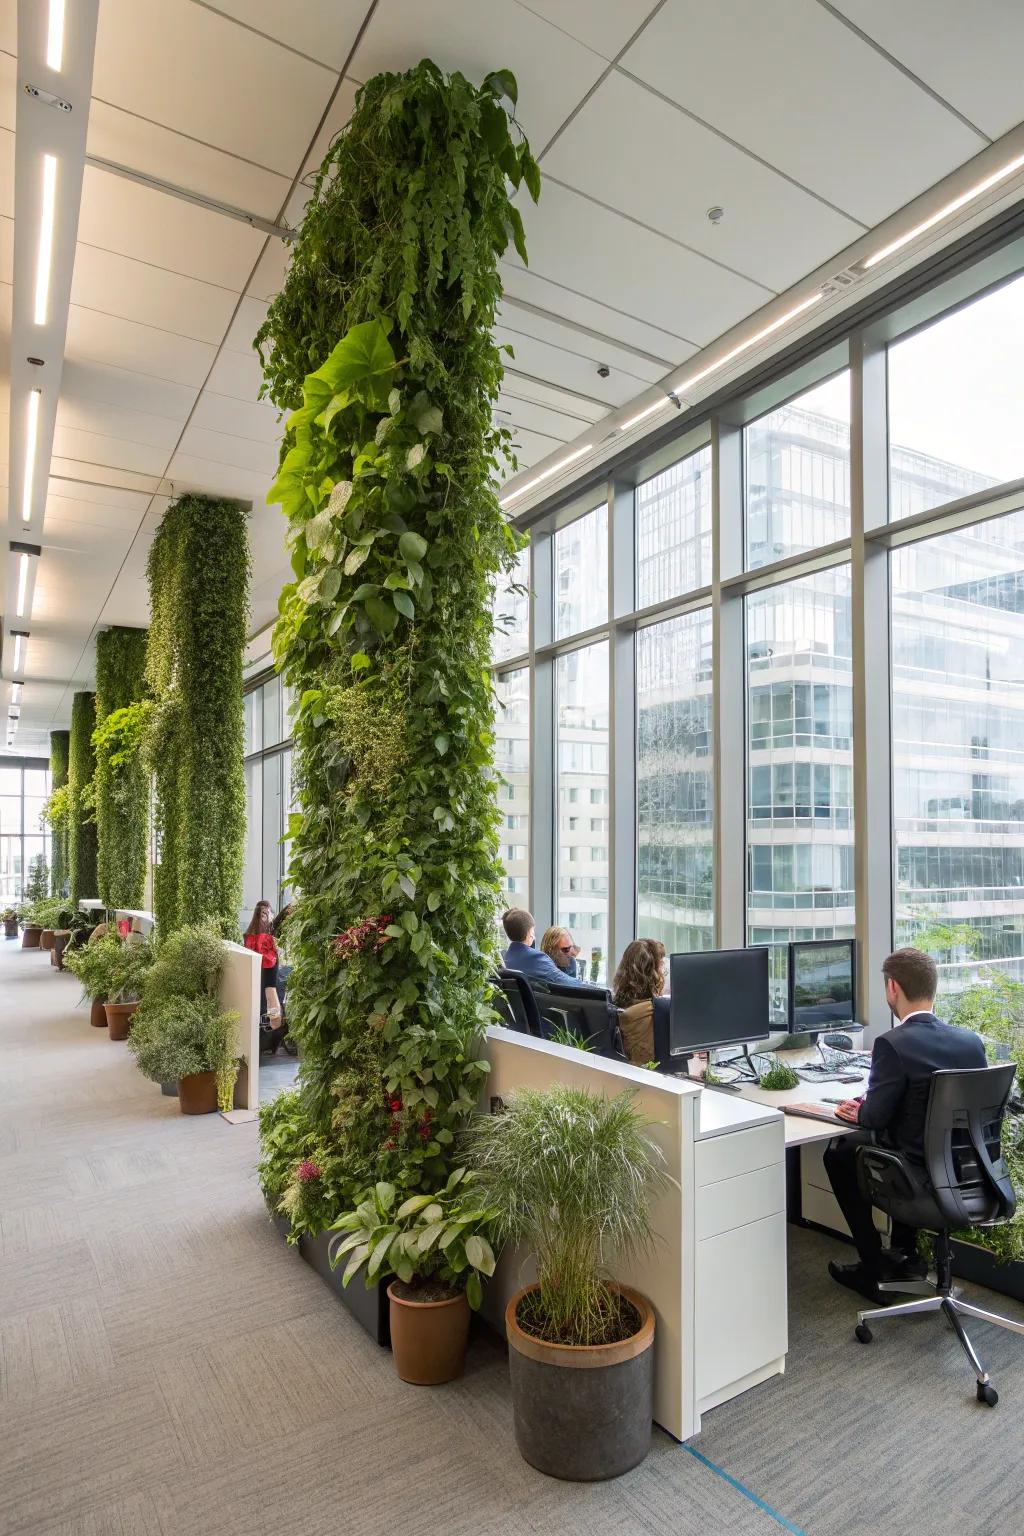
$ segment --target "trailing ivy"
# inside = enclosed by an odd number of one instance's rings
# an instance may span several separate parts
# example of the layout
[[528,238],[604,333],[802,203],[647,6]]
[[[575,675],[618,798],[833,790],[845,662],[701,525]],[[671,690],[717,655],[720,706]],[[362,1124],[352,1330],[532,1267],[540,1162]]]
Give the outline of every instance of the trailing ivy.
[[[68,863],[68,824],[66,787],[68,782],[69,732],[61,730],[50,732],[50,755],[51,795],[47,810],[47,819],[51,828],[51,895],[58,896],[65,894],[69,876]],[[54,806],[54,797],[58,791],[63,792]]]
[[79,692],[73,696],[69,746],[68,784],[69,788],[68,829],[69,898],[74,907],[82,898],[95,898],[98,893],[97,860],[97,840],[94,800],[95,755],[92,738],[95,727],[95,693]]
[[117,750],[118,743],[108,727],[131,705],[140,701],[145,690],[146,630],[116,627],[98,634],[96,646],[96,803],[99,895],[108,908],[140,909],[144,904],[147,865],[149,780],[140,752],[127,753]]
[[237,935],[244,854],[246,814],[243,757],[243,651],[247,636],[249,561],[246,509],[237,502],[186,494],[168,508],[151,548],[148,567],[151,618],[145,676],[154,701],[146,746],[155,776],[159,861],[154,873],[154,907],[159,935],[166,936],[186,924],[213,922],[227,935]]
[[291,880],[301,895],[289,926],[289,1024],[300,1043],[302,1116],[295,1120],[296,1158],[315,1145],[317,1180],[293,1172],[285,1203],[295,1227],[318,1228],[379,1178],[406,1189],[437,1187],[448,1174],[454,1139],[484,1080],[477,1038],[491,1016],[487,978],[495,957],[495,913],[499,899],[490,660],[494,582],[514,561],[518,542],[500,513],[493,485],[509,449],[508,433],[492,425],[503,365],[491,335],[500,294],[497,261],[511,238],[524,255],[520,217],[509,196],[523,179],[536,196],[540,175],[502,100],[515,104],[515,79],[505,71],[489,76],[480,88],[425,61],[406,75],[379,75],[360,90],[352,119],[321,167],[284,287],[257,339],[266,360],[265,388],[278,405],[291,408],[279,477],[271,493],[287,513],[295,581],[282,592],[274,654],[298,698],[294,732],[300,812],[292,818]]

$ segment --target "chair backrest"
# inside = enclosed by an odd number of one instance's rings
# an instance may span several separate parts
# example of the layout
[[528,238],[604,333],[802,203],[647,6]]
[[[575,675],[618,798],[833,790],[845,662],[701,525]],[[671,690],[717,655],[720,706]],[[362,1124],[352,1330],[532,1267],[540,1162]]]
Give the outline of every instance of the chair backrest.
[[545,979],[543,984],[546,991],[555,996],[576,999],[586,998],[607,1001],[611,999],[611,993],[607,988],[589,983],[566,983],[550,982]]
[[540,1037],[542,1032],[540,1015],[535,997],[527,979],[522,973],[508,968],[501,968],[492,979],[496,989],[495,1006],[505,1019],[508,1026],[520,1032]]
[[538,1005],[541,1017],[541,1030],[544,1037],[550,1039],[556,1028],[567,1029],[579,1040],[581,1045],[595,1053],[616,1060],[627,1060],[618,1019],[618,1012],[605,996],[599,997],[579,996],[580,989],[554,989],[538,997]]
[[1001,1149],[1001,1131],[1006,1104],[1013,1087],[1017,1067],[1011,1063],[975,1069],[937,1070],[932,1074],[924,1132],[924,1160],[934,1200],[950,1229],[1005,1220],[1015,1213],[1016,1196]]

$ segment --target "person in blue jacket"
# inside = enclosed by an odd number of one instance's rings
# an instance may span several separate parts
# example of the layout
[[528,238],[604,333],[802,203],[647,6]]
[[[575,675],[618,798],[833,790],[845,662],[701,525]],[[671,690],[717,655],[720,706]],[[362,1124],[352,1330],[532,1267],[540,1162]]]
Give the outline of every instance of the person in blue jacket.
[[535,935],[535,919],[526,909],[510,909],[503,914],[503,927],[510,942],[503,955],[503,962],[506,968],[518,971],[530,980],[539,980],[561,986],[581,985],[577,978],[560,969],[548,955],[534,947]]

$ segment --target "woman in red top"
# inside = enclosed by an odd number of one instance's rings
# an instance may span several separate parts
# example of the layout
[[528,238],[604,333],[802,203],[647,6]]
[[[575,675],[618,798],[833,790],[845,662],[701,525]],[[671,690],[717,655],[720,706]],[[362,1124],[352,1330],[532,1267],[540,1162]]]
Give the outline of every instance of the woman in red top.
[[[275,940],[271,931],[272,921],[272,911],[269,902],[259,901],[255,907],[252,918],[243,940],[245,947],[262,955],[261,981],[262,985],[262,1017],[268,1017],[267,992],[269,988],[275,989],[274,1016],[269,1022],[273,1025],[280,1025],[280,1007],[276,1000],[276,991],[278,979],[278,954]],[[271,1037],[271,1049],[275,1050],[281,1036],[275,1028]]]

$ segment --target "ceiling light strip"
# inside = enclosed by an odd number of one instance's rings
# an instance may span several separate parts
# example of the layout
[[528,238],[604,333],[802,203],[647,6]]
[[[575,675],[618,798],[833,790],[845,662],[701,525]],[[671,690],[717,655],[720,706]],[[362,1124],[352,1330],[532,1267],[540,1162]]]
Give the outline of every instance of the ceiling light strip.
[[19,671],[21,667],[24,637],[20,632],[14,635],[14,650],[12,668],[15,671]]
[[61,72],[63,64],[65,17],[65,0],[49,0],[48,16],[46,62],[48,68],[55,72]]
[[981,195],[1024,168],[1024,155],[1019,155],[927,218],[864,260],[861,265],[864,270],[870,269],[954,214]]
[[36,325],[46,325],[47,319],[52,262],[56,196],[57,158],[48,152],[43,158],[43,176],[42,201],[36,276],[34,319]]
[[23,489],[22,512],[22,521],[26,524],[30,523],[32,515],[32,505],[38,437],[39,414],[41,395],[40,390],[34,389],[29,392],[27,410],[26,449]]
[[528,482],[512,491],[509,495],[501,499],[499,504],[503,509],[512,502],[552,477],[593,450],[593,444],[588,443],[561,459]]
[[19,568],[16,605],[16,612],[18,617],[24,617],[27,597],[27,587],[30,556],[23,551],[19,557]]

